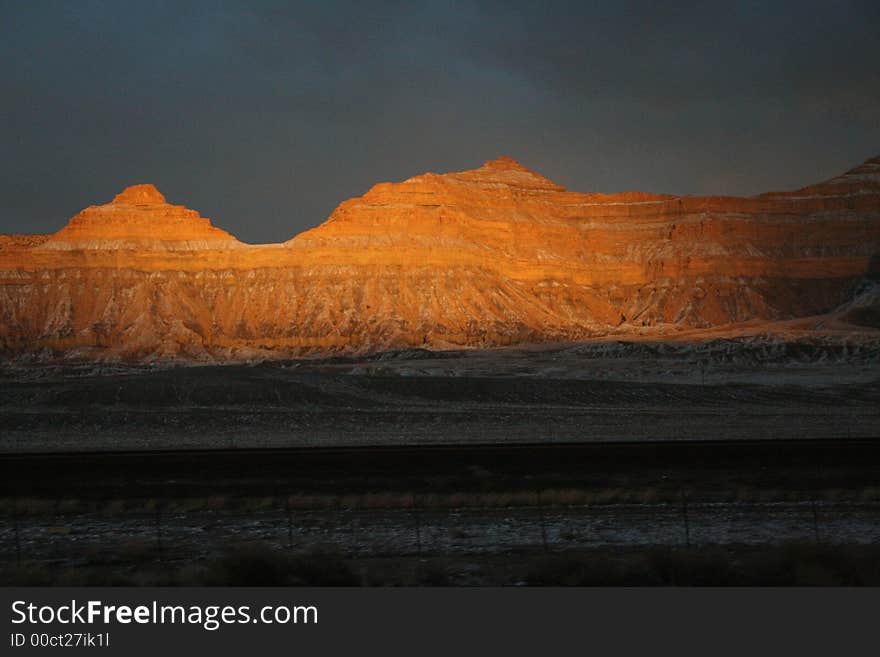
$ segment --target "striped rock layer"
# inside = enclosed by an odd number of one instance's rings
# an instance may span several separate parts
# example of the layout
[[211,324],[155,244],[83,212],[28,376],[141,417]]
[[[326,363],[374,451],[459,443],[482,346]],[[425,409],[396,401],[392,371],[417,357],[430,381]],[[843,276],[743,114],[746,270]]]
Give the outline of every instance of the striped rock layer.
[[748,198],[680,196],[641,193],[597,194],[570,192],[504,156],[473,170],[440,175],[429,173],[397,183],[379,183],[362,196],[343,202],[324,223],[280,245],[246,245],[186,207],[170,205],[152,184],[129,187],[108,204],[85,209],[54,235],[0,236],[0,354],[111,360],[282,358],[317,352],[364,352],[412,346],[433,348],[498,346],[519,343],[580,341],[608,334],[669,336],[684,330],[704,329],[755,320],[774,321],[825,313],[845,303],[859,284],[880,274],[880,160],[876,157],[834,179],[792,192],[770,193]]

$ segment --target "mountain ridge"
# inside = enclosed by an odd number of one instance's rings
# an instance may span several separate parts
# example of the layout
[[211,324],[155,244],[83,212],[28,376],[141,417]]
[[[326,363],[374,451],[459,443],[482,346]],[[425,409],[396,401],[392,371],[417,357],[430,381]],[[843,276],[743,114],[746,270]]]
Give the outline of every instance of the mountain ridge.
[[874,157],[830,180],[789,192],[772,192],[752,197],[680,196],[634,192],[607,194],[571,192],[504,155],[470,171],[420,174],[397,183],[378,183],[361,196],[343,201],[323,223],[278,245],[247,245],[188,208],[169,204],[155,185],[143,184],[126,188],[108,204],[88,207],[50,236],[0,236],[0,353],[10,357],[39,354],[43,357],[124,360],[281,358],[302,354],[414,347],[486,347],[532,342],[572,342],[610,334],[654,333],[660,336],[751,321],[774,322],[827,313],[847,302],[859,281],[876,276],[880,239],[880,159]]

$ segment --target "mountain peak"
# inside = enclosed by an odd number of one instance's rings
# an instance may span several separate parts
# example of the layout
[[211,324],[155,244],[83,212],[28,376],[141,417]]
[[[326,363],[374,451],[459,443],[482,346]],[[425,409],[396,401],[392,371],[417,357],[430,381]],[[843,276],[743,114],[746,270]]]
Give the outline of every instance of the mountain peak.
[[168,204],[163,194],[153,184],[137,184],[126,188],[108,204],[87,207],[71,219],[66,226],[48,238],[41,248],[55,250],[141,250],[145,251],[196,250],[219,248],[236,248],[241,245],[232,235],[214,226],[196,211],[180,206]]
[[485,184],[501,184],[518,188],[545,191],[565,191],[564,187],[560,186],[538,173],[526,167],[516,160],[507,156],[502,155],[495,159],[485,162],[480,168],[446,175],[456,179]]
[[529,171],[528,169],[515,159],[505,155],[501,155],[493,160],[486,161],[483,165],[484,168],[505,169],[513,169],[523,171]]
[[840,177],[853,176],[867,176],[871,179],[880,182],[880,156],[876,156],[868,159],[861,164],[848,171]]
[[113,199],[112,204],[117,205],[161,205],[166,204],[166,199],[162,193],[152,184],[138,184],[127,187]]
[[875,192],[880,189],[880,155],[866,160],[859,165],[831,179],[818,184],[809,186],[800,191],[808,191],[826,194],[847,194],[869,192]]

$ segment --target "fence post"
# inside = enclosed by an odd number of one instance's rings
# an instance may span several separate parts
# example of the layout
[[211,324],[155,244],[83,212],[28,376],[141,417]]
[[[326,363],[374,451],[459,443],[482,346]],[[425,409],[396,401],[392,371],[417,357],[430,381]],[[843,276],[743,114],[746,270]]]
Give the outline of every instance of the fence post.
[[292,513],[290,505],[290,500],[288,495],[285,499],[285,510],[287,519],[288,539],[288,549],[293,547],[292,520]]
[[542,537],[542,544],[544,552],[549,552],[546,524],[543,506],[541,498],[540,491],[536,491],[536,498],[539,514]]
[[18,508],[17,497],[14,497],[12,510],[14,533],[14,540],[16,556],[16,563],[17,567],[21,567],[21,549],[20,534],[18,512]]
[[[56,528],[60,526],[59,522],[61,517],[60,508],[60,497],[55,499],[54,506],[54,512],[53,523]],[[53,555],[53,559],[59,559],[58,538],[58,532],[55,532],[53,536],[52,547]]]
[[417,547],[417,552],[420,556],[422,552],[421,527],[420,511],[415,493],[412,496],[412,504],[415,523]]
[[690,538],[689,521],[687,501],[686,494],[682,488],[680,491],[685,535],[685,545],[688,549],[691,544]]
[[814,540],[817,545],[820,543],[819,525],[818,518],[818,514],[817,503],[815,495],[813,495],[811,502],[813,520]]
[[822,479],[821,464],[818,460],[816,464],[815,480],[811,489],[811,505],[813,525],[814,540],[817,545],[820,543],[819,520],[818,515],[818,507],[817,500],[819,487]]
[[158,556],[159,561],[162,562],[164,559],[163,546],[161,532],[161,502],[157,500],[154,520],[155,524],[155,531]]

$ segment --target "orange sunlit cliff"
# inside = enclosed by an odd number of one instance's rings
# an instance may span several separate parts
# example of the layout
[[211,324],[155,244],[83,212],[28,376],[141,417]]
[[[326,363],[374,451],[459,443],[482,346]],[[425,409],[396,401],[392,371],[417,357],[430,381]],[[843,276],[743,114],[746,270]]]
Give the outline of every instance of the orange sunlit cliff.
[[323,224],[280,245],[246,245],[185,206],[170,205],[152,184],[129,187],[108,204],[86,208],[54,235],[0,236],[0,355],[145,360],[168,358],[215,359],[286,356],[339,350],[366,351],[408,346],[490,346],[529,342],[574,341],[609,334],[667,334],[754,320],[783,320],[829,312],[847,302],[860,282],[880,274],[880,157],[831,180],[793,192],[770,193],[750,198],[673,196],[641,193],[593,194],[570,192],[504,156],[468,172],[420,175],[400,183],[379,183],[362,196],[343,202]]

